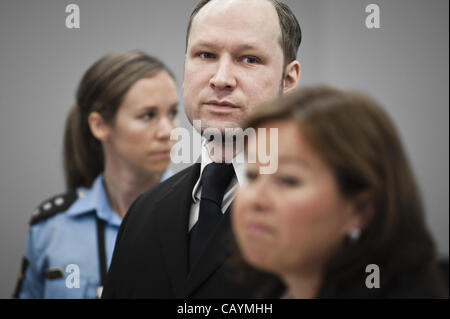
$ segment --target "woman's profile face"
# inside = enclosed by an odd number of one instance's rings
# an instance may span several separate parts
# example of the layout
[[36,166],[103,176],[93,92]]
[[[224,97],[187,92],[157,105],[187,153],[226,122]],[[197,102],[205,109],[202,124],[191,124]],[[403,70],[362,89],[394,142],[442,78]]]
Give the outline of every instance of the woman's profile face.
[[[278,169],[274,174],[266,175],[259,174],[260,163],[256,154],[257,163],[248,163],[245,183],[240,189],[234,202],[232,218],[235,235],[241,251],[247,262],[256,267],[283,276],[287,276],[300,272],[319,271],[333,252],[338,248],[344,238],[357,221],[352,212],[352,204],[340,195],[336,181],[331,170],[302,136],[296,124],[287,120],[268,123],[262,127],[278,128]],[[251,152],[257,152],[257,134],[249,140],[248,147],[249,157]]]
[[133,170],[162,173],[167,169],[170,159],[170,149],[173,144],[170,140],[170,134],[175,125],[175,118],[178,106],[178,97],[176,85],[171,76],[165,70],[152,77],[140,79],[130,88],[117,112],[111,128],[108,140],[110,153],[109,155],[117,159]]

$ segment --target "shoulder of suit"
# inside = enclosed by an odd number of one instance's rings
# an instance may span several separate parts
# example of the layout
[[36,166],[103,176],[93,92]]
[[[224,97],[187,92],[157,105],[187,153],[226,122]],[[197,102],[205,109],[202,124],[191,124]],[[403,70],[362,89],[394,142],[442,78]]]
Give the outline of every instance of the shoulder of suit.
[[34,225],[56,215],[65,211],[69,208],[78,197],[76,190],[54,196],[42,202],[36,209],[32,215],[30,222],[30,225]]
[[160,183],[160,185],[168,181],[174,182],[183,177],[187,174],[190,174],[201,171],[200,170],[201,164],[199,163],[195,163],[175,173],[170,177],[164,181]]
[[187,176],[189,176],[194,179],[198,179],[200,174],[201,164],[199,163],[194,163],[194,164],[178,172],[168,179],[166,180],[169,181],[169,180],[173,183],[183,179]]
[[147,198],[152,197],[156,195],[157,196],[162,193],[165,193],[180,182],[186,181],[186,177],[190,176],[195,182],[198,178],[200,173],[200,163],[196,163],[176,173],[169,178],[163,181],[157,185],[153,187],[140,196],[142,198]]
[[[183,181],[188,181],[193,186],[198,178],[200,170],[200,164],[196,163],[174,174],[174,175],[155,186],[151,188],[139,196],[134,202],[130,208],[129,212],[136,207],[143,205],[147,205],[153,203],[157,199],[171,191],[177,186],[180,182],[184,184]],[[191,176],[192,180],[188,178],[188,179],[185,177]]]

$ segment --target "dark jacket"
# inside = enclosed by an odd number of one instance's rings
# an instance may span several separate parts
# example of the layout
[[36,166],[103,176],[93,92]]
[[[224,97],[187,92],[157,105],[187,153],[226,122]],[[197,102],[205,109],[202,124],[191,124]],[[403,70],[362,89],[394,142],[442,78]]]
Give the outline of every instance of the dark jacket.
[[196,266],[189,270],[189,239],[188,226],[193,187],[200,175],[200,164],[194,164],[140,196],[133,204],[127,213],[120,228],[111,265],[103,292],[102,298],[250,298],[269,280],[273,280],[272,276],[254,271],[254,276],[247,280],[239,279],[234,275],[240,272],[233,264],[232,234],[230,228],[230,211],[226,213]]

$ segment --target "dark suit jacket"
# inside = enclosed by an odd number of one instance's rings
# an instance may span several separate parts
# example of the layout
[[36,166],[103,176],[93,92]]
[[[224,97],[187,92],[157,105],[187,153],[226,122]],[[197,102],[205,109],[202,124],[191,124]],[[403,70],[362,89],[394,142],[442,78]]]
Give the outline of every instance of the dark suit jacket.
[[132,205],[122,223],[117,239],[113,257],[102,296],[104,298],[252,298],[267,281],[273,281],[274,277],[255,271],[252,276],[246,276],[247,280],[238,279],[239,270],[233,262],[232,236],[230,228],[230,212],[225,214],[199,261],[190,271],[189,266],[189,239],[188,226],[190,209],[192,202],[192,189],[200,174],[200,164],[194,164],[140,196]]

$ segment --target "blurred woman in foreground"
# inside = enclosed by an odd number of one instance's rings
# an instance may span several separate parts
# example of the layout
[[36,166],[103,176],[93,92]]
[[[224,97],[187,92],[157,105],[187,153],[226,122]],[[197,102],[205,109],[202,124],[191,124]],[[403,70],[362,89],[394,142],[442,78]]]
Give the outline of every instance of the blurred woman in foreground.
[[278,128],[278,169],[274,174],[262,175],[259,170],[263,166],[258,156],[258,133],[249,139],[247,156],[257,158],[256,163],[248,163],[246,184],[241,187],[234,203],[232,219],[236,239],[245,260],[252,266],[277,275],[288,289],[283,296],[287,298],[437,298],[449,296],[442,284],[437,268],[433,241],[425,225],[422,205],[414,177],[394,125],[377,103],[363,94],[338,90],[326,87],[317,87],[298,91],[260,109],[249,119],[244,127],[261,128]]

